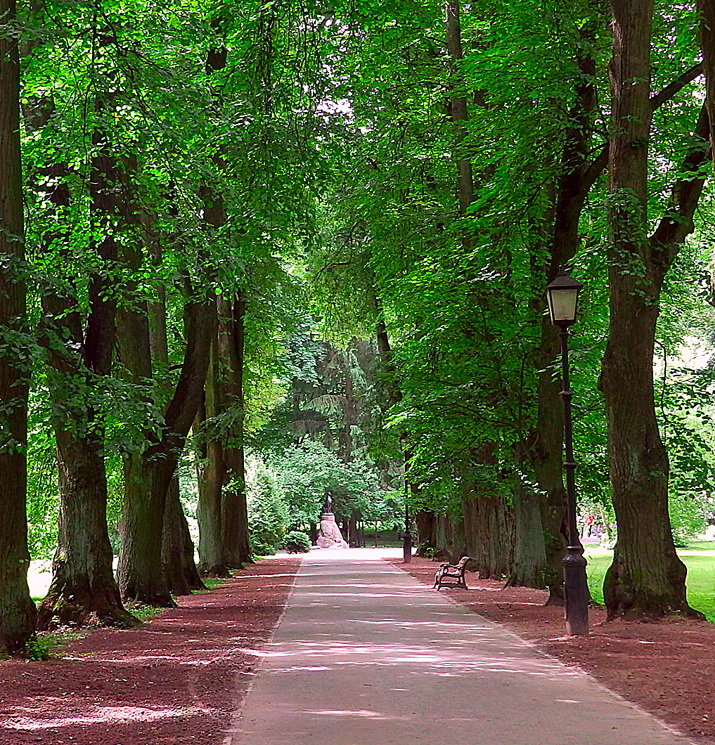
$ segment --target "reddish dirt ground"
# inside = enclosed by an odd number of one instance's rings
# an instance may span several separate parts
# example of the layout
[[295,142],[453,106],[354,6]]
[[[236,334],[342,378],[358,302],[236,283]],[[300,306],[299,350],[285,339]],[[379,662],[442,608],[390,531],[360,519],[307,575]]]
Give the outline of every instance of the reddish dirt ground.
[[[646,710],[703,745],[715,745],[715,623],[678,619],[654,623],[617,621],[606,623],[604,610],[594,609],[590,613],[591,633],[589,637],[564,637],[563,608],[544,606],[547,593],[527,588],[504,588],[503,582],[479,579],[476,574],[467,573],[468,589],[444,589],[440,590],[484,617],[504,625],[545,652],[589,673],[607,687]],[[409,566],[396,559],[390,563],[432,586],[437,563],[415,556]]]
[[58,658],[40,662],[0,661],[0,745],[185,745],[215,745],[222,742],[247,689],[259,660],[258,649],[267,641],[279,619],[301,559],[281,556],[259,562],[209,592],[179,599],[179,608],[168,610],[134,630],[98,630],[64,648]]

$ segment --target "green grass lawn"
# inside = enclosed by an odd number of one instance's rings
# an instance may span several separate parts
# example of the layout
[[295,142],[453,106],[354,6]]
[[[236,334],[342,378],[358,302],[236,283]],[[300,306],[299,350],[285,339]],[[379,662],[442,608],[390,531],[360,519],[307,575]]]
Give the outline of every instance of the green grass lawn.
[[[709,621],[715,623],[715,541],[702,541],[690,544],[686,549],[678,549],[679,555],[688,568],[687,584],[689,601],[692,606],[705,614]],[[597,602],[603,602],[602,584],[607,569],[611,562],[612,551],[590,547],[585,551],[588,562],[587,572],[589,585],[592,596]]]

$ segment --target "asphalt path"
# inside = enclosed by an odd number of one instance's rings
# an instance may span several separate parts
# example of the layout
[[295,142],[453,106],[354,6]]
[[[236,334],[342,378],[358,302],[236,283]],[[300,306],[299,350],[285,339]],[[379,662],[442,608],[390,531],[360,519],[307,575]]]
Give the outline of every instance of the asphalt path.
[[225,741],[229,745],[691,745],[691,741],[675,734],[654,718],[614,694],[587,675],[545,655],[504,628],[477,615],[384,561],[385,550],[318,550],[306,555],[281,622],[265,651],[258,676]]

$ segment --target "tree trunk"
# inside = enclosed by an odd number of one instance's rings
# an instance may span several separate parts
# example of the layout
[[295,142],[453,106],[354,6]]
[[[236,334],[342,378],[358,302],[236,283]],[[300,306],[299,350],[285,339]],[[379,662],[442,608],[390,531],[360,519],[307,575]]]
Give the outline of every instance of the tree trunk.
[[[91,385],[89,373],[107,374],[111,365],[111,345],[95,342],[91,348],[86,346],[76,302],[71,298],[58,295],[53,288],[48,288],[42,300],[44,318],[40,324],[41,338],[47,350],[51,371],[48,378],[57,446],[60,506],[58,545],[53,564],[53,581],[40,609],[39,626],[46,629],[55,623],[81,625],[99,622],[106,625],[129,626],[137,622],[122,606],[113,572],[113,556],[106,523],[107,486],[103,450],[103,427],[92,407],[67,408],[66,393],[68,389]],[[87,329],[105,328],[113,335],[114,306],[104,300],[95,287],[102,279],[92,276],[89,287],[93,287]],[[55,185],[49,197],[54,208],[60,210],[69,204],[69,194],[65,183]],[[44,236],[48,247],[57,236]],[[82,351],[83,359],[73,349],[67,348],[69,344]]]
[[353,511],[348,521],[348,535],[346,539],[350,547],[360,547],[360,538],[358,526],[359,514]]
[[562,605],[564,597],[563,586],[563,558],[566,545],[566,492],[563,480],[563,405],[559,395],[562,386],[559,379],[554,379],[551,367],[558,354],[557,334],[548,317],[543,317],[540,344],[537,355],[538,394],[537,435],[531,459],[537,484],[542,493],[540,509],[545,552],[544,581],[549,593],[547,604]]
[[[194,547],[180,499],[179,481],[175,474],[170,483],[166,498],[162,531],[162,566],[168,582],[170,592],[174,595],[186,595],[195,590],[205,589],[194,560]],[[156,301],[146,304],[151,366],[154,377],[159,373],[164,379],[169,367],[169,351],[167,327],[166,293],[163,286],[158,289]],[[160,266],[162,261],[161,245],[154,231],[153,220],[148,214],[142,213],[142,219],[144,236],[150,259],[154,266]]]
[[222,491],[225,478],[225,470],[222,444],[217,434],[208,422],[219,413],[219,375],[216,348],[217,340],[213,342],[211,349],[203,403],[199,409],[196,430],[199,436],[201,459],[197,465],[198,493],[197,517],[199,525],[199,573],[205,577],[225,577],[230,576],[229,568],[224,559],[222,537]]
[[199,575],[194,559],[194,546],[190,535],[188,523],[181,504],[178,478],[174,476],[171,481],[166,496],[162,540],[162,567],[167,580],[170,592],[175,596],[189,595],[196,590],[207,589]]
[[677,555],[672,537],[668,508],[668,458],[658,430],[653,401],[653,343],[658,312],[657,305],[646,306],[642,298],[630,289],[622,289],[618,280],[612,286],[611,302],[612,324],[621,324],[620,329],[612,328],[603,365],[603,386],[608,409],[609,466],[618,531],[613,562],[606,575],[604,593],[609,618],[622,614],[655,616],[675,611],[689,612],[685,586],[686,568]]
[[468,108],[462,73],[460,66],[464,56],[462,45],[460,15],[460,0],[446,0],[446,37],[450,63],[451,80],[449,84],[450,99],[449,106],[455,133],[454,155],[457,168],[457,195],[461,215],[465,215],[474,198],[473,171],[471,162],[462,150],[467,134]]
[[97,624],[127,627],[138,624],[137,620],[123,608],[113,573],[113,555],[106,523],[107,485],[101,438],[95,432],[79,436],[55,426],[58,454],[60,503],[58,547],[53,562],[53,577],[49,590],[40,607],[38,617],[38,628],[47,629],[56,624],[79,626]]
[[[103,295],[104,284],[100,275],[90,276],[90,312],[86,326],[92,343],[87,347],[77,301],[51,284],[41,287],[43,317],[39,329],[39,338],[48,353],[50,370],[48,380],[57,448],[60,500],[58,545],[53,564],[53,581],[40,609],[38,626],[45,629],[55,622],[79,625],[90,623],[127,626],[138,622],[123,609],[113,574],[112,553],[106,522],[107,485],[103,454],[103,436],[102,425],[93,409],[82,404],[74,409],[68,408],[67,391],[92,385],[88,371],[107,375],[111,366],[114,307]],[[119,202],[114,193],[116,170],[114,160],[108,156],[104,131],[101,124],[94,133],[94,143],[97,147],[90,186],[93,218],[107,218],[118,213]],[[44,166],[29,175],[30,188],[44,196],[56,225],[63,225],[70,205],[69,170],[66,163],[59,162]],[[27,129],[40,134],[55,113],[50,96],[31,97],[25,108]],[[47,230],[41,237],[42,251],[49,255],[57,245],[64,252],[67,239],[64,229]],[[114,240],[110,239],[96,246],[99,257],[112,259],[116,252]],[[32,2],[30,11],[37,23],[44,22],[44,2]],[[26,44],[26,52],[29,56],[41,42],[36,38]],[[109,334],[109,344],[98,344],[102,331]],[[105,101],[101,96],[97,103],[97,111],[102,112]]]
[[546,565],[545,545],[541,519],[541,500],[533,491],[523,484],[519,484],[514,493],[514,504],[513,508],[515,532],[514,547],[514,559],[507,584],[511,586],[522,586],[540,588],[545,587],[544,569]]
[[[606,575],[604,594],[609,618],[619,615],[658,616],[673,612],[694,613],[687,603],[685,583],[686,569],[675,552],[668,511],[669,460],[659,432],[654,406],[653,355],[662,279],[674,255],[673,246],[680,237],[686,213],[670,216],[649,241],[647,234],[647,146],[651,120],[650,91],[650,43],[653,9],[652,0],[613,0],[613,60],[611,71],[614,134],[609,145],[609,219],[613,236],[609,253],[610,317],[608,341],[603,362],[601,384],[607,403],[609,468],[618,533],[613,562]],[[677,193],[678,207],[682,207],[682,193]],[[692,195],[693,183],[684,190]]]
[[[530,458],[537,484],[542,493],[541,516],[545,550],[544,581],[549,590],[548,604],[563,605],[563,558],[566,545],[566,492],[563,479],[563,403],[560,396],[561,382],[553,373],[553,366],[560,353],[558,331],[545,313],[546,307],[543,289],[534,300],[535,318],[540,319],[541,333],[535,358],[538,389],[536,440],[530,451]],[[596,108],[595,65],[592,49],[598,31],[604,24],[600,13],[585,24],[580,33],[581,43],[575,62],[580,74],[575,91],[575,101],[570,111],[553,211],[553,232],[550,242],[547,264],[536,266],[535,286],[543,288],[565,267],[572,261],[580,245],[580,219],[589,190],[606,164],[591,167],[593,116]]]
[[232,422],[223,449],[225,472],[224,487],[221,496],[221,540],[223,561],[229,568],[240,568],[251,560],[248,526],[248,516],[245,479],[245,409],[244,386],[246,298],[240,290],[232,303],[222,303],[219,326],[219,349],[223,365],[221,406],[225,409],[233,411]]
[[[27,440],[27,404],[30,369],[29,352],[22,344],[8,344],[0,358],[0,402],[3,412],[0,422],[0,507],[3,517],[0,523],[0,650],[20,652],[34,631],[36,610],[29,594],[27,574],[30,559],[27,542],[26,503],[27,478],[25,452]],[[24,239],[19,109],[20,77],[18,44],[14,26],[16,19],[15,0],[0,0],[0,147],[0,333],[9,334],[10,339],[24,330],[26,319],[26,290],[22,277],[21,265],[24,260]]]
[[167,489],[174,473],[177,461],[175,454],[158,461],[148,462],[143,453],[131,453],[124,459],[125,506],[118,572],[119,586],[123,598],[161,607],[173,607],[175,604],[171,596],[162,564],[162,529]]
[[472,491],[462,497],[462,504],[464,519],[464,528],[467,552],[474,560],[476,569],[482,578],[501,579],[510,575],[513,562],[514,534],[513,514],[502,497],[483,493],[476,495]]
[[700,18],[700,42],[703,58],[703,66],[706,82],[706,105],[709,116],[709,137],[714,159],[715,157],[715,0],[698,0],[697,5]]
[[[89,278],[89,312],[84,335],[76,299],[60,294],[54,287],[46,288],[42,299],[43,319],[40,326],[40,337],[47,350],[51,372],[48,377],[57,447],[60,494],[60,519],[57,551],[53,563],[53,581],[40,609],[39,626],[46,629],[56,623],[82,625],[98,622],[107,625],[129,626],[138,622],[122,606],[113,572],[113,558],[106,521],[107,487],[103,450],[103,426],[94,408],[83,405],[68,410],[66,398],[68,389],[92,385],[91,375],[108,375],[111,369],[116,304],[106,298],[106,281],[99,273]],[[95,217],[117,216],[121,208],[116,194],[117,172],[114,161],[100,153],[95,159],[91,186],[92,202]],[[69,205],[69,190],[65,180],[69,174],[62,164],[44,171],[54,179],[45,189],[49,201],[59,217]],[[96,247],[102,261],[114,261],[118,245],[108,236]],[[55,233],[42,236],[46,246],[50,246],[59,239]],[[98,144],[107,145],[102,133],[94,137]]]
[[[167,473],[167,461],[147,458],[148,446],[138,445],[136,449],[124,455],[124,514],[119,569],[120,586],[123,597],[140,601],[151,605],[169,607],[174,606],[161,560],[162,538],[166,493],[162,493],[162,484],[167,490],[174,472]],[[130,297],[128,302],[119,311],[118,337],[120,357],[134,384],[150,386],[152,379],[151,339],[147,304],[142,297]],[[124,245],[121,254],[122,263],[132,272],[138,272],[142,263],[141,251],[134,245]],[[133,192],[135,187],[125,181],[126,191]],[[154,435],[147,433],[147,441],[156,440]],[[171,460],[175,462],[179,455],[174,453]],[[136,225],[139,220],[135,217],[131,220]]]
[[425,555],[428,549],[436,549],[435,522],[436,517],[433,511],[421,510],[415,513],[414,517],[417,529],[418,555]]
[[466,546],[463,522],[461,519],[457,520],[452,514],[438,514],[435,519],[436,553],[438,557],[444,556],[451,562],[456,562],[466,552]]
[[173,606],[173,602],[161,564],[162,530],[167,491],[174,475],[189,431],[199,408],[207,369],[211,340],[215,333],[216,317],[214,301],[207,299],[188,299],[185,308],[186,346],[179,381],[166,411],[164,428],[161,437],[140,454],[133,454],[126,460],[126,507],[123,539],[119,565],[119,584],[123,597],[154,605]]

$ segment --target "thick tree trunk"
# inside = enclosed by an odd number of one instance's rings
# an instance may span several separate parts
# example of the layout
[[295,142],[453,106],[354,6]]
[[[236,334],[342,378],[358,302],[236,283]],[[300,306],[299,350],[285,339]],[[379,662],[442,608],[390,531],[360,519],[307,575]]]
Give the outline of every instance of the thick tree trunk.
[[223,478],[222,458],[219,443],[214,440],[207,443],[202,456],[202,462],[197,465],[197,472],[199,491],[197,510],[197,517],[199,525],[199,573],[205,577],[226,577],[230,575],[229,568],[223,558],[221,535],[221,498]]
[[443,556],[448,558],[450,562],[457,562],[466,551],[466,543],[464,533],[463,519],[456,519],[452,514],[438,514],[435,518],[435,528],[436,556],[439,557]]
[[612,328],[604,361],[602,382],[608,409],[609,467],[618,532],[613,562],[606,575],[604,594],[609,617],[621,614],[658,615],[675,611],[689,612],[685,586],[686,568],[677,555],[673,541],[668,510],[668,457],[660,437],[655,414],[653,395],[653,343],[658,312],[657,305],[646,305],[643,298],[617,280],[612,284],[611,297]]
[[[53,581],[40,610],[41,625],[45,627],[72,621],[79,624],[98,622],[108,625],[129,626],[138,622],[122,606],[113,572],[113,559],[106,521],[107,488],[103,449],[103,428],[94,410],[78,409],[73,423],[80,435],[74,434],[60,418],[55,424],[60,488],[60,526],[57,551],[53,563]],[[81,350],[85,369],[96,375],[110,375],[115,337],[116,304],[109,293],[109,280],[100,272],[89,278],[89,311],[84,338],[75,300],[49,293],[42,301],[46,317],[44,326],[48,333],[55,335],[55,345],[64,338],[72,340]],[[100,126],[93,134],[93,144],[97,147],[90,184],[92,216],[104,238],[95,245],[102,262],[115,262],[119,246],[107,225],[126,216],[126,205],[119,195],[120,171],[114,157],[110,155],[106,133]],[[79,374],[86,384],[90,381],[83,370],[72,369],[71,351],[64,355],[50,345],[50,360],[55,372],[50,378],[52,404],[62,410],[66,387],[72,376]],[[49,196],[55,208],[61,210],[69,205],[68,187],[60,181]],[[97,102],[97,110],[102,111],[106,101]]]
[[[0,358],[0,403],[3,412],[0,418],[0,509],[3,517],[0,523],[0,650],[21,651],[34,631],[36,610],[29,594],[27,575],[30,558],[27,545],[26,492],[27,484],[25,450],[27,439],[27,406],[29,371],[29,352],[20,345],[11,343]],[[24,257],[24,239],[19,109],[20,74],[17,38],[14,28],[16,16],[15,0],[0,0],[0,333],[15,334],[24,330],[26,319],[26,292],[21,270]]]
[[434,512],[426,510],[421,510],[415,513],[414,518],[417,528],[418,555],[426,555],[427,549],[436,549],[435,530],[435,516]]
[[467,552],[474,560],[475,568],[483,578],[501,579],[509,576],[512,571],[514,543],[514,532],[513,513],[502,497],[483,493],[478,495],[472,493],[462,498],[462,507],[464,516],[466,548]]
[[[51,284],[41,288],[43,317],[40,326],[40,339],[48,353],[50,368],[48,383],[52,403],[59,475],[60,511],[58,545],[53,565],[53,581],[40,609],[39,626],[44,629],[57,622],[78,625],[93,623],[128,626],[138,622],[123,609],[113,574],[112,553],[106,522],[107,487],[103,455],[103,430],[94,410],[83,405],[68,410],[67,391],[92,384],[88,371],[107,375],[111,366],[111,349],[113,341],[114,305],[104,297],[106,285],[99,274],[90,277],[90,314],[87,320],[87,345],[76,300]],[[105,131],[101,124],[94,133],[94,143],[97,147],[90,186],[93,221],[109,223],[118,214],[120,201],[115,194],[117,172],[114,159],[107,154]],[[43,166],[29,177],[31,188],[45,197],[55,225],[62,226],[66,221],[70,204],[69,171],[66,163],[59,162]],[[53,100],[47,96],[35,96],[25,105],[26,127],[40,135],[54,114]],[[43,251],[49,254],[58,245],[63,252],[67,237],[63,228],[47,230],[42,236]],[[116,243],[110,238],[95,246],[100,257],[114,259]],[[30,3],[30,12],[37,24],[44,23],[44,1]],[[27,43],[25,54],[29,55],[41,42],[38,36]],[[100,97],[96,111],[102,111],[106,101]],[[109,335],[107,343],[99,343],[103,332]]]
[[548,604],[558,605],[563,604],[563,560],[566,544],[566,492],[563,480],[563,405],[559,395],[561,383],[553,378],[551,366],[556,358],[558,345],[556,333],[547,316],[542,321],[541,339],[537,357],[538,392],[537,435],[531,458],[532,465],[537,483],[542,493],[540,509],[545,552],[544,581],[549,590]]
[[610,316],[608,341],[603,363],[601,382],[607,405],[610,478],[619,536],[603,588],[609,618],[622,614],[656,616],[674,612],[694,613],[686,601],[685,568],[675,552],[668,511],[668,457],[659,433],[654,406],[653,355],[662,280],[675,254],[674,245],[688,234],[683,226],[690,222],[699,192],[695,178],[674,193],[677,214],[670,213],[650,240],[647,236],[647,146],[650,129],[650,50],[653,8],[652,0],[613,0],[613,60],[611,70],[614,133],[609,146],[609,217],[613,241],[609,252]]
[[[138,622],[122,606],[113,572],[113,558],[106,521],[107,487],[103,451],[103,428],[93,408],[84,405],[68,410],[66,395],[68,388],[91,385],[89,372],[104,375],[110,372],[114,325],[115,305],[104,297],[104,279],[97,274],[90,278],[90,310],[85,338],[76,300],[58,293],[55,287],[45,288],[42,300],[43,317],[40,337],[46,347],[52,371],[48,376],[57,448],[60,494],[60,519],[57,550],[53,563],[53,581],[40,609],[39,626],[46,629],[57,623],[80,625],[98,623],[128,627]],[[93,209],[103,215],[117,214],[118,200],[108,193],[116,175],[112,159],[96,158],[92,185]],[[42,170],[45,180],[42,187],[60,223],[70,202],[66,166],[59,164]],[[110,237],[97,247],[101,259],[113,260],[117,246]],[[51,232],[42,237],[46,247],[61,241],[64,236]],[[49,109],[41,109],[34,111],[36,124],[49,117]],[[102,334],[109,334],[109,342],[102,338]]]
[[221,399],[222,407],[233,411],[232,424],[223,448],[223,457],[225,468],[225,480],[221,498],[221,540],[223,561],[229,568],[240,568],[251,560],[251,555],[248,528],[248,517],[245,474],[245,408],[244,387],[246,299],[242,292],[238,292],[233,303],[221,304],[219,327],[219,344],[220,356],[223,363],[223,387]]
[[185,307],[186,346],[179,380],[166,412],[164,429],[160,439],[140,454],[132,454],[127,458],[125,470],[126,504],[123,539],[119,565],[119,585],[123,597],[154,605],[173,606],[173,602],[161,564],[162,530],[167,491],[173,478],[189,431],[198,411],[207,370],[211,340],[215,333],[216,323],[215,304],[210,300],[189,299]]
[[[463,465],[461,479],[461,498],[466,546],[467,553],[474,558],[477,569],[482,577],[496,579],[511,576],[514,565],[515,530],[514,521],[514,508],[508,505],[503,497],[493,491],[491,479],[499,478],[497,472],[499,463],[496,455],[497,445],[491,441],[485,441],[479,447],[472,450],[469,459]],[[492,471],[491,476],[483,477],[478,481],[475,476],[477,469]]]
[[360,537],[358,525],[359,521],[359,514],[354,512],[350,516],[348,522],[348,535],[345,537],[350,547],[360,547]]
[[[186,595],[195,590],[205,589],[194,560],[194,547],[181,503],[178,477],[173,475],[166,496],[162,529],[162,566],[170,591],[174,595]],[[141,303],[142,316],[130,320],[127,329],[137,330],[139,338],[150,345],[146,353],[152,364],[141,366],[133,363],[134,373],[137,378],[149,372],[155,376],[160,373],[163,388],[167,387],[163,380],[169,368],[169,349],[167,331],[166,293],[164,287],[159,287],[155,302]],[[145,242],[152,264],[160,267],[162,259],[161,245],[154,231],[153,219],[144,212],[141,217]],[[141,258],[138,253],[127,257],[131,266],[138,269]],[[124,346],[131,341],[126,338]]]
[[218,414],[219,408],[219,374],[215,340],[211,348],[203,402],[199,409],[196,426],[200,441],[200,460],[197,464],[198,494],[197,516],[199,527],[199,572],[203,577],[226,577],[230,575],[229,567],[224,560],[222,537],[222,491],[225,478],[225,468],[222,444],[216,433],[206,423]]
[[455,133],[454,155],[457,168],[457,196],[461,214],[465,215],[474,198],[473,173],[471,161],[463,151],[463,145],[467,135],[468,108],[462,73],[460,66],[464,56],[462,46],[460,12],[460,0],[446,0],[446,38],[450,64],[451,80],[449,86],[450,97],[449,106]]
[[697,5],[700,17],[700,42],[703,58],[703,66],[706,82],[706,105],[709,116],[709,137],[714,159],[715,157],[715,0],[698,0]]
[[155,606],[170,607],[175,606],[162,565],[162,530],[167,489],[173,477],[178,458],[175,454],[170,454],[160,460],[148,461],[144,453],[131,453],[124,459],[125,505],[122,531],[122,543],[119,560],[118,577],[122,597]]
[[[546,313],[544,291],[534,301],[535,317],[540,318],[541,330],[539,344],[535,357],[538,386],[536,440],[529,453],[536,481],[542,493],[541,516],[545,550],[544,581],[549,590],[548,604],[563,605],[563,558],[566,545],[566,493],[563,480],[563,403],[560,396],[561,381],[553,376],[553,366],[560,353],[558,332]],[[593,183],[602,170],[601,166],[591,168],[591,137],[596,100],[595,78],[596,68],[591,49],[598,30],[604,25],[599,13],[581,29],[581,47],[575,61],[580,73],[574,104],[570,112],[553,210],[553,234],[550,242],[548,263],[537,267],[534,285],[544,287],[555,278],[561,268],[568,266],[575,256],[580,244],[579,224],[586,198]]]
[[[118,577],[123,597],[158,606],[170,607],[174,605],[161,559],[162,539],[166,493],[173,474],[173,469],[167,469],[167,459],[157,460],[147,458],[147,448],[140,448],[124,455],[124,515]],[[142,297],[130,297],[128,303],[120,309],[117,335],[121,360],[134,383],[138,385],[150,385],[152,378],[151,338],[147,306]],[[122,263],[132,272],[138,271],[142,262],[141,252],[136,245],[124,245],[121,252]],[[127,193],[133,193],[134,187],[127,179],[124,186]],[[174,463],[179,455],[172,453],[171,459]],[[131,221],[137,226],[138,220],[136,214]]]
[[[241,568],[244,564],[252,562],[248,528],[248,513],[245,480],[245,470],[244,449],[242,444],[224,450],[224,457],[229,481],[225,484],[221,497],[221,540],[223,561],[229,568]],[[242,435],[236,435],[242,439]]]
[[58,546],[53,562],[53,576],[51,586],[39,609],[38,628],[45,629],[57,624],[77,626],[95,624],[129,627],[139,622],[122,607],[119,591],[113,575],[113,555],[106,524],[107,487],[101,437],[91,433],[80,437],[57,426],[55,430],[58,451],[60,505]]
[[545,587],[544,571],[546,563],[545,545],[541,519],[541,498],[526,486],[521,484],[514,490],[513,507],[515,534],[513,563],[507,584],[511,586],[523,586],[539,588]]
[[194,559],[194,546],[190,536],[189,527],[180,500],[179,480],[174,476],[170,483],[166,498],[163,524],[162,545],[162,567],[167,580],[170,592],[175,596],[189,595],[196,590],[206,589],[199,575]]

